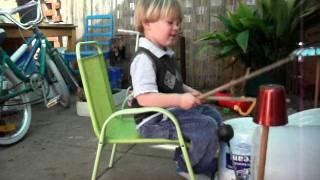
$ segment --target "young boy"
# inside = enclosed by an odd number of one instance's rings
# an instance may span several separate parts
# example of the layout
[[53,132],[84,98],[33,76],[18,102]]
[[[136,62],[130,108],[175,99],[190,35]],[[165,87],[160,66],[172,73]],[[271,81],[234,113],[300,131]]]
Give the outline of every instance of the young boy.
[[[221,120],[220,114],[214,109],[206,105],[202,105],[199,98],[200,92],[184,84],[173,57],[174,52],[168,47],[173,44],[179,30],[179,26],[182,19],[181,9],[177,0],[139,0],[135,12],[135,21],[137,30],[145,37],[140,38],[139,45],[139,49],[131,61],[130,70],[134,96],[133,103],[134,107],[149,106],[155,106],[169,109],[176,117],[180,125],[183,135],[188,142],[189,140],[192,146],[188,149],[192,166],[196,174],[202,174],[209,178],[216,170],[214,159],[218,146],[218,140],[216,132]],[[142,136],[153,138],[153,137],[175,139],[177,138],[175,129],[173,124],[159,113],[154,114],[146,114],[136,117],[137,127]],[[178,149],[175,154],[175,158],[177,165],[177,170],[180,175],[187,175],[187,170],[180,151]]]

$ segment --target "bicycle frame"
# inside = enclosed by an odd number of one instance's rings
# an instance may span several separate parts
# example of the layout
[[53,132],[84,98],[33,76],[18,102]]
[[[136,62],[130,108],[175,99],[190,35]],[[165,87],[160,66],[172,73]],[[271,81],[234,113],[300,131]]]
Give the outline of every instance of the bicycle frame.
[[[6,77],[10,77],[11,79],[12,80],[18,84],[22,81],[23,82],[28,82],[28,78],[19,71],[15,65],[11,60],[4,50],[1,47],[0,49],[0,56],[1,56],[0,60],[1,78],[4,73],[5,75],[6,73]],[[4,101],[19,95],[23,93],[27,93],[32,91],[32,87],[21,89],[13,93],[2,96],[2,86],[0,89],[0,102]],[[4,80],[2,77],[0,81],[0,82],[1,87],[4,81]],[[11,68],[12,70],[12,71],[10,70]]]
[[[0,9],[0,15],[4,16],[22,29],[28,29],[32,28],[33,32],[33,36],[20,46],[11,57],[0,47],[0,145],[6,145],[15,143],[22,139],[29,129],[32,115],[31,106],[33,103],[38,102],[43,96],[43,101],[47,108],[49,108],[59,103],[63,107],[67,108],[70,103],[70,93],[65,79],[68,79],[72,83],[74,79],[73,77],[67,77],[71,72],[65,72],[66,68],[60,64],[65,63],[57,49],[53,48],[45,36],[40,30],[37,25],[42,20],[40,1],[31,0],[29,3],[12,10],[6,10]],[[17,12],[22,9],[30,7],[37,5],[37,18],[33,21],[24,24],[17,21],[11,16],[12,12]],[[41,94],[39,98],[30,100],[29,93],[37,90],[41,90]],[[1,43],[4,37],[3,31],[1,28]],[[32,68],[29,72],[29,67]],[[36,96],[36,93],[31,94]],[[67,75],[64,77],[62,74]]]
[[[71,73],[68,69],[64,62],[64,59],[55,48],[53,48],[41,31],[38,28],[37,23],[38,25],[41,21],[43,17],[40,0],[36,1],[32,0],[31,1],[21,6],[11,10],[4,10],[0,9],[0,15],[5,17],[21,28],[26,30],[32,28],[33,28],[34,32],[34,34],[38,34],[38,38],[42,39],[41,44],[42,47],[46,47],[46,51],[42,51],[39,53],[45,56],[46,52],[54,62],[65,80],[70,86],[72,90],[77,90],[78,92],[82,90],[78,83],[76,79]],[[11,14],[17,13],[21,10],[29,8],[33,6],[37,6],[37,17],[33,20],[26,23],[22,23],[12,17]],[[14,62],[25,52],[27,45],[22,45],[16,52],[18,52],[14,54],[10,57]],[[40,74],[44,74],[44,66],[39,67],[41,72]],[[44,63],[46,61],[40,61]],[[28,64],[27,62],[26,67]],[[30,55],[31,56],[32,52]]]
[[[42,77],[46,78],[46,57],[48,49],[52,48],[49,42],[39,29],[35,27],[34,31],[34,35],[30,38],[28,40],[25,44],[21,45],[15,53],[10,57],[7,54],[1,47],[0,50],[0,54],[2,58],[0,58],[0,64],[2,72],[7,73],[7,77],[11,77],[15,76],[19,79],[14,80],[18,84],[22,82],[28,84],[30,81],[30,76],[27,75],[26,71],[30,65],[30,63],[36,59],[32,58],[38,54],[39,54],[39,62],[40,66],[39,69],[39,73]],[[4,96],[0,96],[0,101],[4,101],[19,95],[23,93],[27,93],[36,90],[33,88],[29,86]],[[27,58],[28,59],[21,58],[22,55],[27,52],[31,45],[31,49]],[[1,79],[0,84],[4,83]],[[20,69],[18,67],[19,65],[22,66]],[[40,52],[36,51],[40,48]],[[10,70],[11,68],[12,72],[10,75]],[[49,57],[51,55],[48,53]],[[14,59],[10,58],[13,57]]]
[[[20,27],[25,30],[29,29],[35,24],[37,24],[41,22],[43,16],[41,8],[41,4],[40,0],[36,1],[32,0],[31,1],[22,6],[12,9],[9,11],[3,11],[5,12],[0,14],[6,17],[6,18]],[[14,14],[24,9],[27,9],[33,6],[37,6],[37,17],[33,20],[26,23],[22,23],[13,18],[10,14]]]

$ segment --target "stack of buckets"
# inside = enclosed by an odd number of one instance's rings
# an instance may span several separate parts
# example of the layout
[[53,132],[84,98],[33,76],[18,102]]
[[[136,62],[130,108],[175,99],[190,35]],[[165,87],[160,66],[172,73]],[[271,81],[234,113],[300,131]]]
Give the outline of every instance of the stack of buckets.
[[[320,145],[317,143],[320,136],[320,108],[316,108],[295,113],[288,117],[288,124],[285,126],[270,128],[269,133],[267,156],[265,170],[265,180],[279,180],[288,179],[292,180],[313,179],[319,179],[320,175],[319,166],[320,168],[320,156],[317,155],[320,151]],[[226,143],[222,142],[220,146],[218,180],[235,180],[234,169],[233,171],[231,158],[233,159],[237,172],[238,177],[242,180],[252,180],[256,179],[261,132],[261,126],[254,123],[252,117],[244,117],[240,118],[236,118],[225,121],[224,123],[232,126],[234,131],[234,136],[230,141],[232,156]]]

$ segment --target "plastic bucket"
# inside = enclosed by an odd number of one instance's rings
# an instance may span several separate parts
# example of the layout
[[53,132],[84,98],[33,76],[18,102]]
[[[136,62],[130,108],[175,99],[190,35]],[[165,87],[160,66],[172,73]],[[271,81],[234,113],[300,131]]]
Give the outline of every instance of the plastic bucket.
[[314,108],[316,109],[312,109],[306,110],[292,114],[293,115],[288,116],[288,125],[304,126],[309,125],[320,125],[320,108]]
[[[315,108],[298,112],[288,116],[288,123],[286,126],[276,127],[270,127],[269,130],[268,144],[265,168],[265,180],[279,180],[288,179],[292,180],[313,179],[319,179],[320,175],[319,166],[320,168],[320,156],[318,155],[320,151],[320,145],[317,143],[320,136],[320,108]],[[260,145],[261,129],[259,127],[254,133],[252,152],[252,175],[251,179],[256,179],[258,166],[259,149]]]
[[243,180],[249,179],[250,174],[251,160],[251,151],[253,134],[255,130],[258,125],[253,122],[252,117],[244,117],[242,118],[236,118],[225,121],[224,123],[232,126],[234,131],[234,137],[230,141],[230,145],[232,153],[231,156],[230,151],[226,143],[222,142],[220,145],[219,163],[218,180],[236,180],[232,164],[231,157],[234,161],[234,162],[238,176],[242,177]]
[[[320,145],[318,142],[320,135],[320,126],[315,125],[297,126],[287,125],[289,126],[274,127],[270,127],[269,132],[267,154],[266,153],[265,176],[264,180],[314,180],[319,179],[320,175],[319,166],[320,168],[320,158],[319,154],[320,150]],[[261,131],[257,131],[255,135],[256,139],[253,146],[251,179],[256,179],[258,166],[259,148],[261,133]]]
[[110,85],[112,89],[121,89],[122,85],[122,83],[123,69],[120,67],[114,66],[110,66],[108,70]]

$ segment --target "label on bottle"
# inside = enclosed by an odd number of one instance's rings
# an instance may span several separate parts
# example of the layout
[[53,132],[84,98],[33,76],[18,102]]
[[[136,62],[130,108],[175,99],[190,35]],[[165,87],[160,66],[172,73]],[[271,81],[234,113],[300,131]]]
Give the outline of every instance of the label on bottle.
[[[228,151],[226,154],[226,168],[232,170],[233,170],[233,163],[236,169],[237,175],[245,179],[249,178],[250,172],[250,164],[251,160],[250,151],[250,145],[243,143],[239,143],[241,144],[236,145],[235,151],[236,152],[231,155]],[[241,151],[241,155],[240,153]]]

